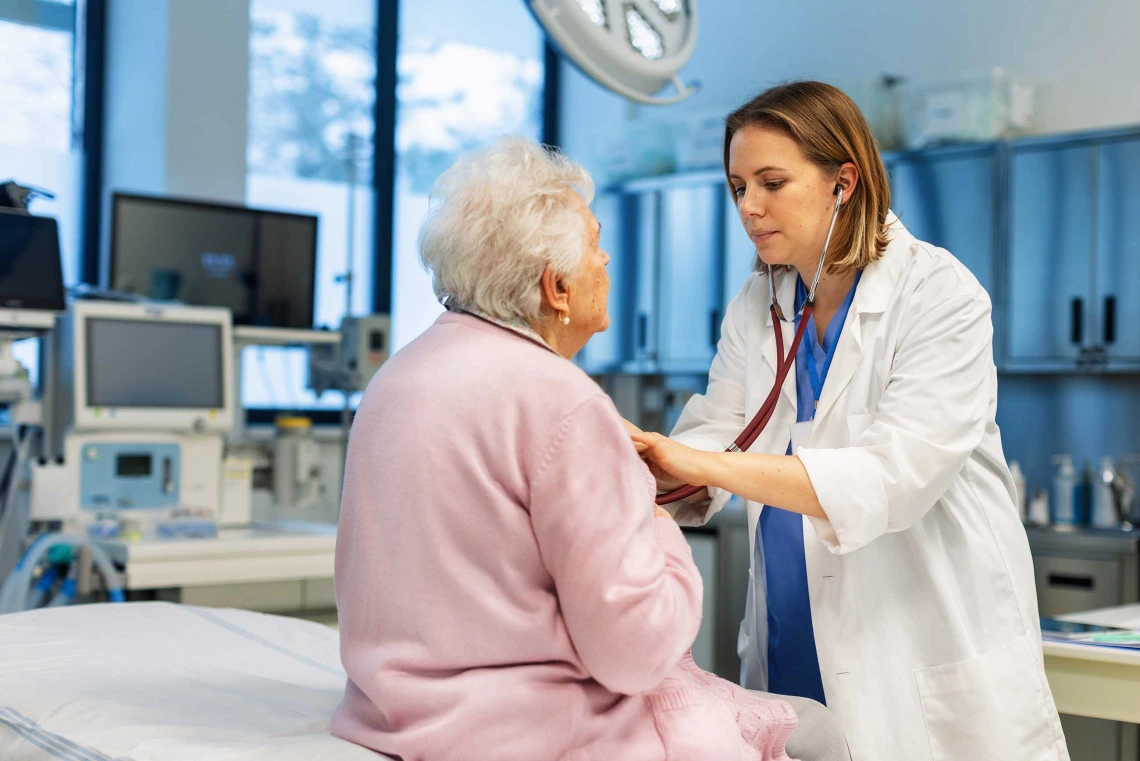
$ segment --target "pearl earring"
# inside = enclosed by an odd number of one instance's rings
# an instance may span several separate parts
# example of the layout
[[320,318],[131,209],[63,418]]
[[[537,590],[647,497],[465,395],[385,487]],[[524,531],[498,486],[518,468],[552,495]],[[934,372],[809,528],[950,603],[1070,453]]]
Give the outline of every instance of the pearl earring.
[[570,322],[570,318],[568,314],[564,314],[560,316],[561,323],[567,326]]

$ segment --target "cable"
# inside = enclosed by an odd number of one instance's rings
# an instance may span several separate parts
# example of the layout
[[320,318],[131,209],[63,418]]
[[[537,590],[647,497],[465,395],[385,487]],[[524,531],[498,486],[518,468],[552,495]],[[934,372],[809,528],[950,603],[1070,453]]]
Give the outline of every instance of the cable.
[[[2,476],[0,476],[0,494],[5,493],[10,479],[14,472],[14,466],[18,456],[18,441],[14,439],[4,469]],[[5,509],[5,505],[0,504],[0,516]]]
[[22,540],[27,527],[18,525],[16,516],[17,512],[16,495],[21,473],[30,455],[30,445],[33,438],[30,431],[26,431],[21,439],[19,432],[14,432],[13,445],[17,454],[11,475],[4,491],[3,512],[0,516],[0,578],[8,576],[13,564],[11,558],[18,557]]
[[72,565],[67,576],[64,581],[59,592],[49,601],[45,607],[59,607],[70,603],[75,597],[77,590],[77,573],[78,561],[72,563]]
[[59,577],[59,571],[56,566],[52,565],[47,568],[33,588],[29,591],[24,608],[29,609],[38,608]]
[[[0,614],[24,610],[28,594],[28,587],[41,558],[54,547],[64,545],[69,546],[74,550],[85,545],[91,552],[92,559],[103,577],[111,602],[124,602],[125,598],[121,577],[106,552],[90,540],[62,533],[51,533],[39,536],[20,559],[15,568],[0,588]],[[72,578],[67,579],[57,597],[66,596],[58,604],[62,605],[74,598],[75,591]]]

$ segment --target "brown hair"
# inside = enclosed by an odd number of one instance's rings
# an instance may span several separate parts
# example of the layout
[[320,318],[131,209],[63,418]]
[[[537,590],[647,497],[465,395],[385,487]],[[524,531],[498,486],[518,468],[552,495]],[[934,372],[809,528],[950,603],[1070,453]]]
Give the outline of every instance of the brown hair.
[[860,181],[838,217],[826,260],[828,272],[840,273],[863,268],[881,256],[887,244],[886,218],[890,202],[890,190],[886,170],[866,120],[854,102],[838,88],[815,80],[783,84],[769,89],[729,114],[725,122],[724,161],[726,176],[729,168],[729,147],[735,133],[746,126],[758,126],[780,130],[797,142],[806,157],[826,172],[837,173],[844,163],[852,162],[858,170]]

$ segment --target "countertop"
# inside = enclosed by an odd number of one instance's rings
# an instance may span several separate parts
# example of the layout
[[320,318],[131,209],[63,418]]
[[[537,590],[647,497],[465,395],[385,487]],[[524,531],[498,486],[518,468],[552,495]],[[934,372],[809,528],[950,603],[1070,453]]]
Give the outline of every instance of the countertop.
[[1034,550],[1055,548],[1061,550],[1072,550],[1118,554],[1140,554],[1140,529],[1101,529],[1084,526],[1026,526],[1026,533]]

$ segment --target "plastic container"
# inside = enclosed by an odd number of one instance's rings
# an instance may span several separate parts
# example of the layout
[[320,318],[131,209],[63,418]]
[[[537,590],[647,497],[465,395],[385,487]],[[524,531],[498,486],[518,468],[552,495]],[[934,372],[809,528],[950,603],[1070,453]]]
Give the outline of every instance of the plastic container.
[[1140,496],[1137,492],[1137,487],[1140,483],[1140,454],[1134,453],[1123,456],[1118,464],[1116,490],[1118,495],[1120,510],[1126,528],[1140,527]]
[[1044,526],[1050,525],[1050,515],[1048,493],[1044,490],[1039,490],[1030,501],[1028,512],[1028,519],[1027,523],[1031,525]]
[[319,444],[312,438],[312,423],[310,418],[298,416],[282,416],[277,418],[273,465],[274,471],[274,495],[277,506],[288,508],[298,507],[303,508],[309,507],[313,497],[313,489],[320,476]]
[[1079,472],[1074,499],[1075,512],[1077,517],[1077,525],[1091,525],[1092,503],[1092,474],[1089,466],[1086,462]]
[[916,149],[939,144],[994,140],[1024,131],[1030,126],[1033,112],[1033,88],[1011,78],[1002,68],[995,68],[986,76],[924,86],[902,85],[900,95],[904,142],[907,148]]
[[1078,491],[1079,487],[1077,473],[1070,455],[1058,455],[1051,459],[1058,467],[1054,480],[1052,523],[1056,525],[1076,525],[1079,520],[1079,498]]
[[1111,529],[1119,527],[1121,520],[1117,508],[1114,490],[1117,476],[1113,458],[1107,456],[1102,458],[1100,467],[1094,474],[1092,481],[1092,506],[1091,525],[1097,528]]
[[893,151],[903,148],[900,102],[900,87],[903,81],[901,77],[891,74],[883,74],[872,78],[864,79],[849,92],[865,116],[881,151]]
[[687,171],[722,168],[723,162],[724,117],[721,111],[697,114],[677,119],[672,125],[674,161],[676,171]]
[[1027,521],[1028,511],[1026,481],[1021,468],[1018,462],[1015,460],[1009,464],[1010,471],[1014,482],[1016,495],[1018,513],[1023,523]]
[[674,137],[671,125],[655,120],[625,121],[617,128],[590,136],[590,164],[597,186],[603,188],[633,179],[675,172]]

